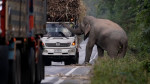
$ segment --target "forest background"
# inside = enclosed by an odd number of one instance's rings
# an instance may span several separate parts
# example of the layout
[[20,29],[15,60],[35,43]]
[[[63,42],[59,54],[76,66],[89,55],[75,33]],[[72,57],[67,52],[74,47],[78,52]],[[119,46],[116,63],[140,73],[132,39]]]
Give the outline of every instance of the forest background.
[[150,0],[83,0],[86,5],[88,15],[91,15],[100,18],[108,19],[113,21],[120,25],[126,32],[128,36],[128,50],[126,55],[125,58],[121,59],[110,59],[107,55],[103,58],[98,60],[95,65],[92,73],[93,75],[91,78],[92,84],[150,84],[150,74],[149,76],[150,68]]

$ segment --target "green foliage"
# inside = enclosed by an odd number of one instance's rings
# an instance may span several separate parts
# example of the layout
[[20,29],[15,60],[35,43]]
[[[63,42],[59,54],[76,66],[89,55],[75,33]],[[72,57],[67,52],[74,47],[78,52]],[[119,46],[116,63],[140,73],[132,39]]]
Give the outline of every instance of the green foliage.
[[150,82],[150,75],[148,71],[150,66],[148,67],[147,68],[147,63],[150,62],[150,60],[141,61],[137,60],[134,56],[126,56],[125,58],[119,59],[110,59],[109,57],[105,57],[101,59],[98,59],[94,67],[93,74],[93,76],[91,78],[91,84],[149,84]]
[[[98,15],[97,16],[101,18],[103,18],[103,16],[103,14],[107,15],[107,17],[104,17],[105,18],[109,19],[119,24],[124,28],[128,30],[130,27],[134,25],[135,19],[132,18],[135,17],[136,13],[135,11],[136,11],[136,0],[99,0],[99,4],[97,10],[98,11]],[[134,3],[135,3],[135,4],[131,4]],[[105,11],[107,12],[102,12]],[[130,22],[130,26],[129,24]]]
[[96,16],[96,10],[97,2],[99,1],[95,0],[83,0],[86,6],[88,15]]
[[[141,50],[145,51],[142,53],[146,52],[150,53],[150,1],[148,0],[141,0],[140,2],[139,0],[138,10],[137,14],[136,19],[137,22],[136,22],[139,27],[141,30],[141,42],[142,40],[141,46]],[[138,25],[139,24],[141,25]]]
[[117,23],[123,27],[126,32],[127,32],[129,41],[129,48],[131,52],[136,54],[136,55],[141,57],[141,58],[149,56],[150,52],[150,0],[95,0],[100,2],[97,5],[97,17],[102,18],[110,19],[111,20]]
[[97,12],[97,17],[109,19],[117,23],[127,32],[128,38],[128,52],[125,58],[119,59],[111,59],[107,57],[101,58],[103,59],[98,59],[98,60],[94,67],[93,73],[93,77],[91,78],[92,84],[150,84],[150,73],[148,73],[147,62],[150,62],[150,0],[94,0],[100,2],[96,4]]

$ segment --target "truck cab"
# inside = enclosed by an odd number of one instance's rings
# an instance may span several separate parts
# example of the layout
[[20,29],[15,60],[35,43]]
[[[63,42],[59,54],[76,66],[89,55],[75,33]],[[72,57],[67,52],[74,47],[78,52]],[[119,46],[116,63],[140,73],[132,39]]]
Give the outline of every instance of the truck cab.
[[[78,63],[79,57],[79,53],[77,47],[78,43],[77,45],[77,36],[72,33],[66,28],[58,22],[47,22],[46,24],[46,28],[47,34],[44,35],[41,39],[43,43],[44,50],[42,54],[44,58],[45,64],[46,65],[51,65],[52,60],[53,61],[56,62],[60,62],[64,61],[65,65],[76,64]],[[73,28],[75,28],[74,23],[64,22],[66,24],[72,27]]]

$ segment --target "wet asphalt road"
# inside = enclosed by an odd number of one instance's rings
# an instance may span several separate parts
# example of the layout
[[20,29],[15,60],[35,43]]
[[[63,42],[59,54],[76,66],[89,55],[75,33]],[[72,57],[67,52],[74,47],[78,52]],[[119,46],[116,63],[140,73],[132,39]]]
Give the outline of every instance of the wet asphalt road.
[[[45,78],[46,79],[42,80],[41,84],[89,84],[90,82],[89,77],[89,73],[92,67],[93,66],[84,66],[82,65],[84,61],[85,57],[85,52],[86,44],[88,39],[85,41],[81,42],[80,47],[81,45],[81,49],[79,49],[79,65],[73,65],[65,66],[63,62],[62,63],[60,62],[52,62],[52,66],[45,66]],[[92,64],[94,64],[94,61],[97,57],[97,50],[96,46],[94,46],[90,62]]]

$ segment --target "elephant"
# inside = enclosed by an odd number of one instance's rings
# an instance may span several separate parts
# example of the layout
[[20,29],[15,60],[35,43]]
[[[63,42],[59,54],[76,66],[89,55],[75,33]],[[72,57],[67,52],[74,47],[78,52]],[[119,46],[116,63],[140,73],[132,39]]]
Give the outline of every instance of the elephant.
[[75,29],[63,23],[64,27],[68,28],[69,31],[77,35],[82,35],[83,33],[86,40],[87,36],[89,39],[86,46],[86,54],[84,63],[88,63],[90,60],[91,55],[92,51],[93,48],[95,44],[97,45],[98,55],[99,57],[103,57],[104,55],[104,50],[107,51],[108,56],[110,56],[112,58],[124,57],[126,53],[128,44],[128,39],[125,31],[117,24],[107,19],[102,19],[96,18],[92,16],[85,16],[79,25],[79,27]]

